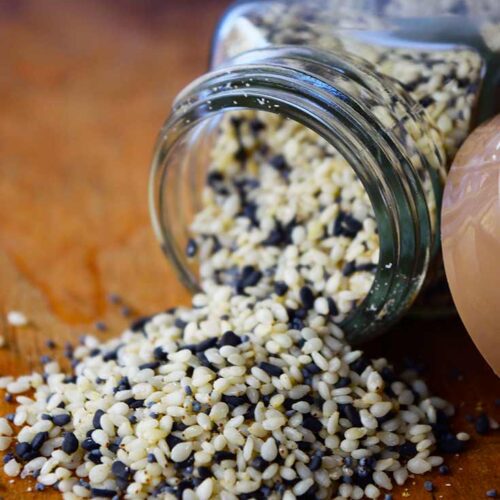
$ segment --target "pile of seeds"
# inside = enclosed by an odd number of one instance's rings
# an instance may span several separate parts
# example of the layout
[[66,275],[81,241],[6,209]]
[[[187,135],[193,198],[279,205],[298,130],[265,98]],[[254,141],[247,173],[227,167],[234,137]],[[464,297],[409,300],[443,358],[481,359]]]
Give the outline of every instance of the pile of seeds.
[[315,303],[319,313],[332,313],[338,321],[366,296],[371,287],[379,256],[379,242],[373,210],[366,192],[350,166],[326,141],[302,125],[265,112],[243,112],[226,115],[221,123],[220,132],[212,153],[212,163],[203,197],[204,209],[197,214],[191,226],[193,237],[188,243],[186,251],[189,257],[199,256],[201,281],[231,285],[236,293],[249,293],[261,299],[277,294],[298,301],[301,286],[308,285],[313,291],[313,300],[320,294],[325,296]]
[[[282,498],[377,498],[383,489],[391,490],[393,483],[403,484],[409,473],[422,474],[444,461],[433,453],[436,447],[445,452],[461,452],[465,436],[452,434],[447,423],[452,410],[445,401],[429,395],[426,385],[412,370],[397,376],[385,359],[370,360],[344,342],[341,330],[331,321],[329,311],[317,312],[310,288],[301,287],[299,300],[272,299],[259,300],[249,295],[235,294],[230,287],[207,285],[206,294],[195,295],[192,308],[180,308],[137,321],[120,337],[104,344],[88,336],[73,350],[67,349],[74,371],[64,374],[56,361],[45,360],[44,372],[14,379],[2,378],[1,383],[19,404],[14,415],[0,421],[1,449],[16,445],[6,456],[4,470],[10,476],[36,476],[38,491],[52,485],[64,494],[64,498],[103,497],[207,499]],[[20,395],[33,389],[33,395]]]

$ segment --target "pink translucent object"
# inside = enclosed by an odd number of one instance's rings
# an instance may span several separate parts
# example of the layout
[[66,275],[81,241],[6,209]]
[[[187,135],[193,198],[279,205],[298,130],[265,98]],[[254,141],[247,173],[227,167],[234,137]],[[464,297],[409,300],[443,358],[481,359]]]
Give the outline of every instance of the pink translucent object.
[[442,244],[446,274],[456,307],[468,331],[482,354],[496,373],[500,376],[500,115],[497,116],[474,131],[462,146],[454,160],[445,188],[442,212]]

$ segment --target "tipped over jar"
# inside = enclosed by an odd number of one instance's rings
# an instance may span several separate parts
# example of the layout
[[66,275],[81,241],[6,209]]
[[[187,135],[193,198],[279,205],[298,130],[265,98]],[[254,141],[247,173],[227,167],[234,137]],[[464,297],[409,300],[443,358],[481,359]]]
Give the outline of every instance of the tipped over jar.
[[353,343],[382,332],[407,311],[424,285],[430,267],[439,255],[439,212],[448,164],[473,127],[499,110],[500,3],[494,1],[375,1],[331,0],[307,1],[236,1],[222,17],[214,37],[210,71],[186,87],[176,99],[171,114],[160,133],[151,173],[150,200],[154,228],[165,251],[188,288],[209,290],[211,283],[230,285],[236,293],[279,298],[279,288],[311,290],[314,307],[338,321]]

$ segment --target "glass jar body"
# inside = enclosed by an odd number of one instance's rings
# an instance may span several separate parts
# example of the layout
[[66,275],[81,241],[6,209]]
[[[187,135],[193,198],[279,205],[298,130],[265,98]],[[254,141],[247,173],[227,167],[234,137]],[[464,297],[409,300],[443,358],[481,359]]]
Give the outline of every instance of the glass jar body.
[[[343,326],[352,341],[362,340],[384,330],[408,308],[423,284],[432,256],[436,253],[439,227],[438,212],[446,163],[444,148],[449,158],[469,129],[483,73],[482,58],[470,48],[446,47],[446,56],[456,72],[461,63],[448,54],[461,55],[476,65],[473,72],[480,80],[464,87],[460,101],[465,107],[441,120],[431,117],[447,107],[424,92],[430,82],[396,81],[384,75],[369,63],[352,56],[353,52],[360,53],[359,43],[368,48],[366,41],[353,41],[352,35],[369,31],[349,28],[346,34],[319,11],[311,12],[313,3],[307,3],[307,10],[297,2],[237,2],[222,20],[215,38],[212,61],[213,71],[192,84],[178,98],[172,114],[160,135],[151,178],[151,204],[154,226],[164,248],[185,283],[196,290],[200,279],[195,265],[187,258],[184,250],[190,239],[193,221],[204,208],[203,192],[214,187],[205,185],[211,155],[227,113],[245,118],[246,109],[259,114],[262,122],[268,121],[262,112],[277,113],[316,133],[318,141],[332,147],[355,171],[371,201],[378,231],[380,251],[370,262],[373,282],[369,292],[343,320]],[[410,72],[407,62],[412,59],[431,68],[437,66],[438,50],[434,45],[431,58],[426,51],[404,48],[399,64]],[[211,224],[206,219],[194,229],[206,235],[196,243],[207,248],[215,235],[205,229]],[[318,273],[312,272],[304,278],[328,292],[328,285],[321,285]],[[229,283],[228,262],[221,262],[220,268],[223,283]],[[270,265],[262,271],[278,279],[280,270]],[[335,222],[333,213],[322,230],[334,232]],[[378,51],[372,48],[370,57],[387,58],[387,49]],[[201,268],[201,281],[213,271],[212,263]],[[389,58],[386,74],[394,77],[396,63]],[[235,212],[234,219],[245,225],[245,213]],[[446,120],[456,120],[448,137],[443,133],[450,127]],[[277,245],[284,253],[290,245],[285,240]],[[344,2],[321,2],[322,6],[338,6]],[[339,16],[344,23],[353,17]],[[343,272],[348,261],[338,265]],[[311,221],[302,222],[307,231]],[[288,221],[278,221],[282,228]],[[439,58],[445,49],[440,46]],[[366,27],[366,15],[361,24]]]

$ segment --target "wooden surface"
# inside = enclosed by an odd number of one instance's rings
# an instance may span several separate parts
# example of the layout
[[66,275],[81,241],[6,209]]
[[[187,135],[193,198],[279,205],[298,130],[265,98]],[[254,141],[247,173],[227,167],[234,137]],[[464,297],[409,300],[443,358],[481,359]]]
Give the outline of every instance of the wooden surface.
[[[147,209],[148,168],[155,137],[177,90],[206,68],[209,38],[216,20],[227,2],[211,0],[181,1],[77,1],[0,0],[0,333],[8,342],[0,351],[1,374],[20,374],[37,368],[47,337],[61,345],[84,331],[103,336],[117,334],[126,323],[118,307],[105,301],[109,291],[123,294],[128,305],[139,313],[150,313],[189,300],[158,247],[150,227]],[[499,382],[481,358],[457,319],[438,322],[404,321],[389,334],[367,347],[374,353],[387,355],[393,363],[407,354],[424,362],[432,389],[457,404],[456,428],[471,432],[474,440],[463,457],[446,459],[454,472],[449,477],[433,477],[438,490],[432,495],[423,490],[422,479],[395,493],[394,498],[469,500],[484,498],[486,489],[499,488],[500,441],[497,435],[477,436],[464,415],[475,414],[482,408],[499,418],[494,402],[500,395]],[[7,499],[28,497],[28,482],[11,482],[0,473],[0,495]],[[7,326],[4,314],[13,309],[23,311],[33,320],[29,328],[17,329]],[[97,332],[93,323],[102,319],[110,325],[108,333]],[[0,401],[1,414],[12,411],[13,405]],[[58,496],[44,493],[44,499]]]

